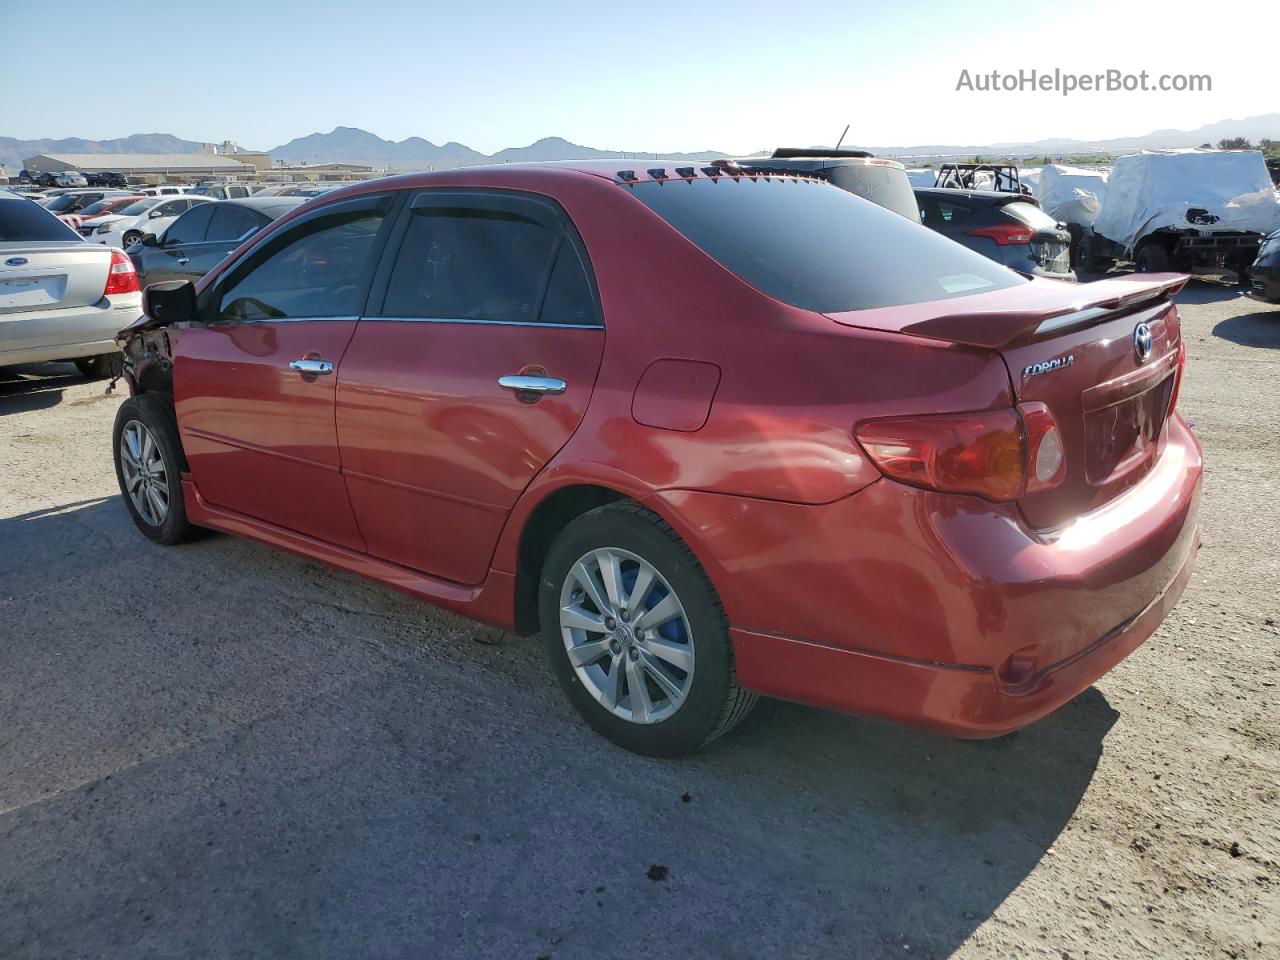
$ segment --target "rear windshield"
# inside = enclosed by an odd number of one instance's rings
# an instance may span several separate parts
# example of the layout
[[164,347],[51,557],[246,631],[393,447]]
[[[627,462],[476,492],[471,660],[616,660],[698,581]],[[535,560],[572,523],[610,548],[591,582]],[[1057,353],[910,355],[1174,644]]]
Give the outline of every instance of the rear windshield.
[[26,199],[0,199],[0,242],[12,241],[26,242],[81,240],[78,234],[44,209]]
[[1028,282],[1011,271],[933,231],[844,190],[822,183],[782,178],[721,178],[640,182],[628,188],[643,203],[730,271],[771,297],[800,308],[824,313],[860,310],[945,299],[1019,285]]

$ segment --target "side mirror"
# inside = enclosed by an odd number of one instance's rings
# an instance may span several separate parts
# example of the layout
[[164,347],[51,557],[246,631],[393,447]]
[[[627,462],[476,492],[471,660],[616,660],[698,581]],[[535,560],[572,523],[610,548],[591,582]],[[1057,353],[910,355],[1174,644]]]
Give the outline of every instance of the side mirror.
[[159,208],[157,207],[151,209],[148,214],[148,217],[151,219],[159,218],[162,214]]
[[149,285],[143,292],[143,313],[157,325],[164,326],[187,322],[195,319],[197,308],[197,298],[194,284],[188,280],[166,281]]
[[144,246],[157,246],[159,242],[157,236],[153,233],[144,233],[138,242]]

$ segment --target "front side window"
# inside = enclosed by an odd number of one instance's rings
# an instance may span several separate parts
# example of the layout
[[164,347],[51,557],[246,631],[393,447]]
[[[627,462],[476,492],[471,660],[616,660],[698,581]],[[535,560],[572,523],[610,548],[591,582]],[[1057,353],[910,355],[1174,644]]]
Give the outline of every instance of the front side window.
[[592,324],[599,320],[585,267],[560,213],[543,203],[526,198],[459,194],[434,196],[423,193],[412,207],[410,220],[394,262],[380,314],[390,317],[518,323],[546,322]]
[[216,322],[243,322],[293,318],[353,316],[360,313],[378,236],[391,203],[389,195],[334,204],[332,210],[318,210],[312,217],[278,232],[232,271],[217,293]]
[[158,217],[175,217],[185,211],[185,205],[180,201],[170,201],[163,204],[158,207]]
[[193,209],[182,215],[169,226],[165,233],[164,241],[166,245],[199,243],[203,241],[212,215],[212,208],[206,206]]

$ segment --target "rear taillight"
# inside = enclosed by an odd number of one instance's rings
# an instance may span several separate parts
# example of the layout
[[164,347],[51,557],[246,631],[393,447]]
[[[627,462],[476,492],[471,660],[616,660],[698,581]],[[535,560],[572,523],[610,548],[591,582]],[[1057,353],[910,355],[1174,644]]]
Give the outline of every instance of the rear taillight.
[[1185,373],[1187,358],[1185,340],[1180,338],[1178,352],[1178,358],[1173,387],[1171,392],[1168,410],[1170,415],[1175,411]]
[[1000,246],[1030,243],[1035,233],[1031,228],[1021,224],[1007,223],[1002,223],[990,226],[973,228],[965,231],[968,236],[983,237],[993,239]]
[[116,249],[111,249],[111,262],[106,285],[103,292],[103,297],[108,296],[136,292],[140,290],[137,273],[131,260],[123,251]]
[[1045,404],[1026,403],[1014,408],[963,414],[934,415],[866,421],[855,429],[856,437],[884,475],[909,484],[945,492],[971,494],[995,501],[1006,501],[1058,485],[1065,478],[1066,464],[1059,431]]

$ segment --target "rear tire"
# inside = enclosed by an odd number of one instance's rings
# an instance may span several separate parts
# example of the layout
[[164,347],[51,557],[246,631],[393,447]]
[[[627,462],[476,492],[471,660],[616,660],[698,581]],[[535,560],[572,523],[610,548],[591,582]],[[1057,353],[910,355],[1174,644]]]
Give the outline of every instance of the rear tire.
[[1169,268],[1169,252],[1162,244],[1153,241],[1143,244],[1137,251],[1135,257],[1135,266],[1138,273],[1154,273],[1167,272]]
[[151,540],[164,545],[178,544],[193,538],[201,531],[187,520],[180,475],[187,467],[171,406],[154,395],[141,394],[125,401],[118,410],[113,431],[113,456],[117,478],[125,505],[138,529]]
[[87,357],[79,358],[73,361],[82,375],[90,379],[118,378],[123,372],[123,355],[118,352],[114,352]]
[[550,668],[574,708],[598,732],[629,751],[651,756],[674,757],[697,750],[727,732],[747,714],[758,698],[738,685],[725,614],[710,582],[690,550],[666,523],[634,502],[620,501],[591,510],[569,523],[550,547],[539,584],[539,609],[545,650]]

